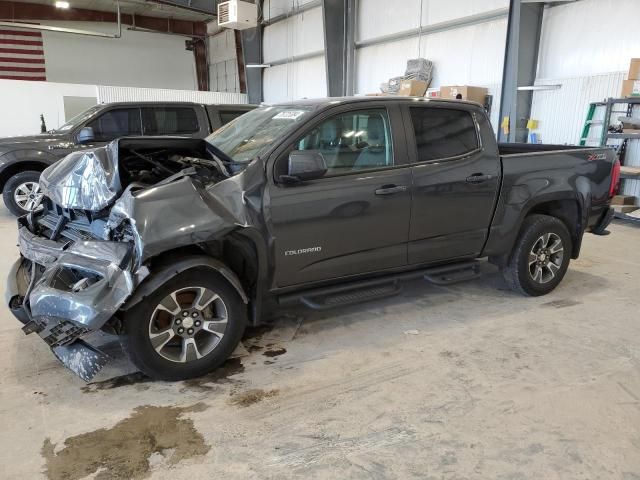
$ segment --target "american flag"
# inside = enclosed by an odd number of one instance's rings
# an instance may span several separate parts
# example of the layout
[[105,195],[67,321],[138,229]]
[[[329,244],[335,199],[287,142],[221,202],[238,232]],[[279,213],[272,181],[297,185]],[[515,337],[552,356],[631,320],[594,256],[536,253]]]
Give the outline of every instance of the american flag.
[[0,79],[46,81],[46,71],[42,37],[41,32],[13,29],[0,29]]

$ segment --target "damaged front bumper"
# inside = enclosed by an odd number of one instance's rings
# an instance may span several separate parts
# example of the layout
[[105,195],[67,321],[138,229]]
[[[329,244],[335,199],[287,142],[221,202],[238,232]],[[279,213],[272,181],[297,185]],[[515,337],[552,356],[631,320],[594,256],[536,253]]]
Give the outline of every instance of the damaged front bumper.
[[133,246],[127,243],[106,241],[79,241],[74,243],[50,240],[33,234],[24,224],[19,229],[19,244],[21,256],[11,270],[7,285],[6,301],[14,316],[24,324],[23,330],[26,334],[37,333],[52,349],[55,355],[69,368],[86,381],[90,380],[107,361],[107,357],[80,338],[103,327],[114,315],[132,293],[137,279],[131,271]]

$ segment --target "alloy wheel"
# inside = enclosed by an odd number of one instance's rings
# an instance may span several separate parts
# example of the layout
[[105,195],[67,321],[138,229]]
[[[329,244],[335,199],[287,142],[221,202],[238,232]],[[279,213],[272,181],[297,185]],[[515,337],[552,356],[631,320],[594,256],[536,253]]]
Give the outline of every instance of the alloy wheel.
[[217,347],[224,336],[228,318],[228,309],[221,297],[211,290],[203,287],[194,286],[179,289],[166,296],[156,307],[151,316],[149,324],[149,339],[153,347],[158,354],[169,361],[180,363],[185,363],[198,360],[208,355]]
[[564,248],[562,240],[556,233],[545,233],[538,238],[534,243],[530,251],[528,258],[528,267],[531,278],[536,282],[542,284],[548,283],[555,278],[562,265],[564,254]]
[[20,208],[27,212],[36,210],[40,205],[44,195],[41,190],[40,186],[38,182],[24,182],[16,187],[14,194],[14,201]]

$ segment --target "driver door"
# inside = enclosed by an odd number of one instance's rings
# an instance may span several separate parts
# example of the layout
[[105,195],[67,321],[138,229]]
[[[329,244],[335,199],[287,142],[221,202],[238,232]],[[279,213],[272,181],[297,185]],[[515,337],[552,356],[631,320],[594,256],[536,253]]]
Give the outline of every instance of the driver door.
[[[386,101],[384,106],[357,110],[342,108],[338,113],[326,114],[293,142],[277,159],[274,166],[274,179],[269,188],[271,226],[275,240],[275,280],[277,288],[345,277],[407,265],[407,248],[411,198],[410,193],[411,173],[406,164],[406,153],[400,113],[395,105]],[[290,185],[278,181],[279,176],[287,173],[290,151],[318,150],[324,157],[327,165],[327,172],[320,178]]]

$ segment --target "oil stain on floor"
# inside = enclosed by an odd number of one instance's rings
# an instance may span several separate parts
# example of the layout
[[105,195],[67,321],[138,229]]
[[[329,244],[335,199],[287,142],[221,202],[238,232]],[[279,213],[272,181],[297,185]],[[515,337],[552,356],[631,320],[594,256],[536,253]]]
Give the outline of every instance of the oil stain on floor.
[[192,420],[181,416],[186,413],[202,411],[207,408],[202,402],[188,407],[169,407],[143,406],[136,408],[131,416],[119,422],[109,429],[101,429],[67,438],[61,449],[56,450],[56,445],[47,438],[42,446],[42,454],[46,461],[45,473],[50,480],[71,480],[80,479],[97,472],[96,480],[116,479],[143,479],[150,473],[150,457],[154,454],[165,456],[167,465],[173,465],[185,459],[206,455],[210,449],[203,437],[195,428]]
[[264,399],[273,397],[279,394],[279,390],[275,389],[266,391],[261,389],[253,389],[237,394],[233,395],[230,399],[228,403],[235,406],[243,407],[247,407],[263,400]]
[[[125,386],[146,384],[154,380],[140,372],[135,372],[130,374],[115,377],[102,381],[90,383],[80,389],[85,393],[93,393],[104,390],[108,390]],[[143,390],[148,388],[148,386],[139,387]]]

